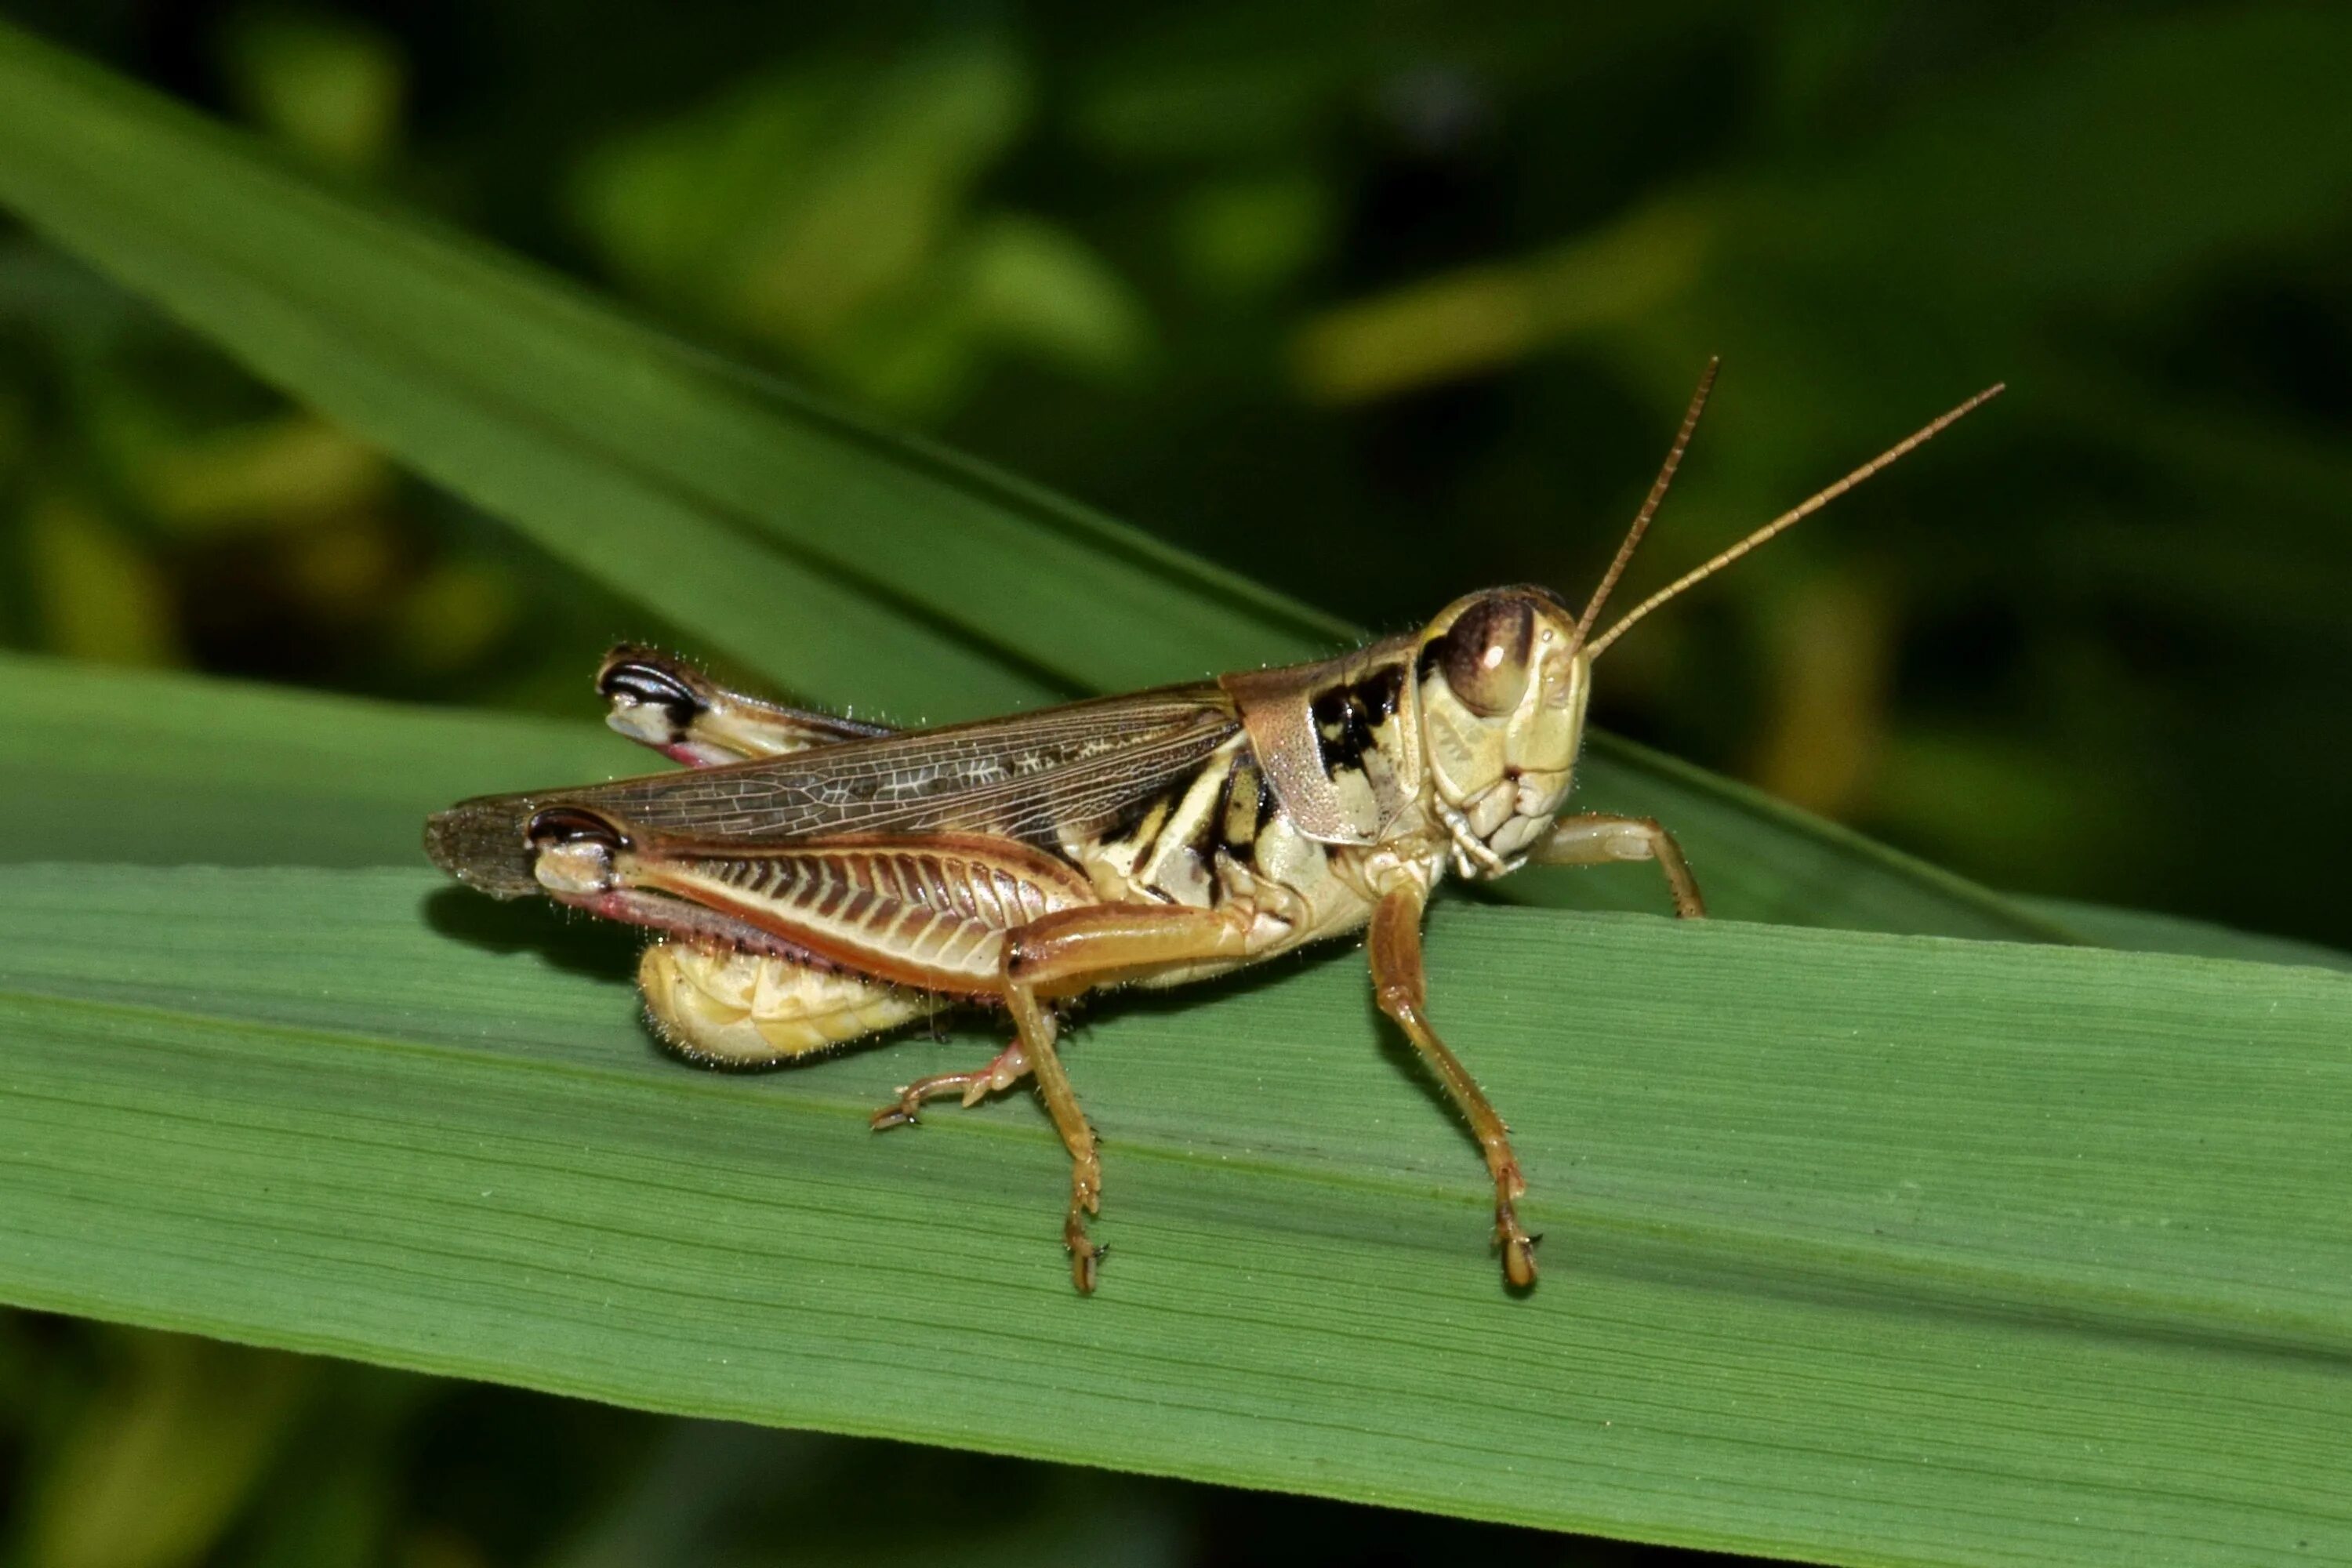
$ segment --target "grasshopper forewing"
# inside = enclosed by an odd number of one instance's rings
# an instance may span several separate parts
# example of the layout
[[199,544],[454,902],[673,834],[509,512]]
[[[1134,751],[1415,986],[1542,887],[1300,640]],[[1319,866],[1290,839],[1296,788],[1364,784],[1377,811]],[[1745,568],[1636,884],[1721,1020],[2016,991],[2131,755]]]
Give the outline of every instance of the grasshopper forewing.
[[1326,938],[1364,931],[1376,996],[1471,1125],[1495,1185],[1496,1245],[1510,1285],[1533,1285],[1536,1245],[1515,1212],[1525,1187],[1503,1121],[1430,1022],[1419,940],[1427,899],[1445,876],[1490,879],[1528,864],[1656,863],[1682,917],[1705,909],[1676,841],[1653,819],[1588,813],[1562,816],[1583,731],[1593,659],[1636,619],[1940,431],[2000,389],[1973,398],[1592,635],[1598,614],[1664,495],[1713,383],[1710,364],[1655,485],[1614,562],[1580,615],[1541,586],[1500,587],[1457,599],[1425,626],[1328,660],[911,732],[782,707],[724,690],[685,666],[636,647],[615,648],[597,679],[614,728],[688,764],[690,771],[467,801],[430,819],[425,846],[438,866],[500,899],[536,894],[656,931],[638,974],[653,1028],[688,1059],[723,1067],[782,1064],[963,1003],[1003,1010],[1014,1037],[985,1065],[904,1085],[873,1120],[877,1129],[911,1123],[929,1099],[981,1097],[1033,1079],[1073,1162],[1064,1234],[1078,1289],[1093,1289],[1101,1252],[1087,1233],[1101,1191],[1096,1141],[1056,1051],[1060,1006],[1108,986],[1168,986],[1223,973]]

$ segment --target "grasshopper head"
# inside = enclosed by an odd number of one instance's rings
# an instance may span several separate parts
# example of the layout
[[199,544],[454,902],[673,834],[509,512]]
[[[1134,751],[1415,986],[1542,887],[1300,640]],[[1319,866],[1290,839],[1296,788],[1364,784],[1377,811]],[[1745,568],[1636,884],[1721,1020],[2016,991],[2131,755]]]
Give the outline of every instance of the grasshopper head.
[[1415,664],[1424,748],[1433,784],[1440,799],[1495,856],[1506,858],[1522,852],[1547,827],[1569,792],[1584,723],[1590,688],[1590,656],[1578,638],[1576,614],[1541,586],[1517,586],[1475,593],[1448,606],[1421,635]]
[[1997,384],[1937,418],[1904,440],[1649,596],[1596,636],[1596,621],[1664,499],[1711,391],[1718,363],[1710,361],[1664,465],[1619,550],[1580,616],[1541,587],[1511,587],[1474,594],[1449,606],[1420,637],[1417,661],[1425,757],[1463,868],[1498,875],[1543,835],[1568,794],[1584,726],[1592,664],[1607,647],[1648,614],[1766,542],[1942,431],[2003,389]]

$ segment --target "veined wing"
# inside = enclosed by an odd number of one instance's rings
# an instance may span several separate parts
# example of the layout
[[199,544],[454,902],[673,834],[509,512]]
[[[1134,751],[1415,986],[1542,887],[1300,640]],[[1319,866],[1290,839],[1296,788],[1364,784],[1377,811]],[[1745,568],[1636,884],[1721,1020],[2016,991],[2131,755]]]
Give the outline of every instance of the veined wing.
[[577,806],[608,817],[631,835],[748,849],[844,835],[973,833],[999,836],[1058,852],[1066,833],[1092,833],[1164,791],[1243,732],[1233,702],[1212,682],[1071,703],[1023,715],[853,741],[782,757],[592,785],[470,800],[437,816],[428,826],[427,847],[436,861],[483,889],[509,896],[533,890],[522,834],[532,815],[550,806]]
[[1233,708],[1217,687],[1204,684],[1086,701],[1024,715],[842,743],[782,758],[562,792],[562,802],[608,813],[636,831],[669,837],[721,840],[744,848],[819,836],[963,832],[992,834],[1057,848],[1061,829],[1095,827],[1185,773],[1241,730]]

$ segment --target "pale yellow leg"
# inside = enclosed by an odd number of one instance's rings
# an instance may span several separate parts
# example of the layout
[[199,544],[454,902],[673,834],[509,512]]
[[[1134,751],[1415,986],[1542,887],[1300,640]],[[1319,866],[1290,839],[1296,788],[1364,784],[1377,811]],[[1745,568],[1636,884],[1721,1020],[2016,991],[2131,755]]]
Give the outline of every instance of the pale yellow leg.
[[1074,1284],[1081,1293],[1091,1293],[1096,1287],[1103,1249],[1090,1241],[1085,1216],[1099,1212],[1101,1173],[1096,1136],[1076,1099],[1075,1091],[1055,1049],[1055,1022],[1026,986],[1010,987],[1007,997],[1024,1052],[1042,1099],[1071,1158],[1071,1191],[1065,1221],[1065,1245],[1071,1256]]
[[1660,867],[1680,918],[1702,918],[1706,913],[1704,900],[1679,847],[1671,834],[1654,819],[1601,814],[1585,814],[1560,819],[1529,854],[1531,863],[1567,866],[1588,866],[1651,859]]
[[1427,891],[1413,883],[1389,891],[1375,910],[1367,947],[1378,1005],[1404,1031],[1456,1108],[1465,1116],[1485,1156],[1496,1191],[1495,1238],[1508,1284],[1520,1289],[1533,1286],[1537,1278],[1535,1249],[1538,1239],[1523,1229],[1514,1205],[1527,1191],[1505,1124],[1472,1076],[1437,1034],[1428,1020],[1421,936]]

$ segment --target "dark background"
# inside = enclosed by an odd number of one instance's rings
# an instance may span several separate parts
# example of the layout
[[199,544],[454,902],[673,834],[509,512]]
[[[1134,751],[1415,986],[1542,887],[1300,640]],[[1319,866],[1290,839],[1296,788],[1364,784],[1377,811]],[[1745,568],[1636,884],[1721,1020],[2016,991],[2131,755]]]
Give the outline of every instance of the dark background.
[[[2352,597],[2352,20],[2334,7],[2087,4],[1206,4],[1147,11],[1080,4],[802,6],[698,0],[625,8],[527,0],[277,5],[0,0],[0,11],[277,140],[291,156],[535,257],[683,333],[1042,479],[1302,598],[1384,629],[1408,625],[1469,586],[1534,579],[1580,597],[1640,499],[1707,353],[1727,357],[1718,400],[1631,590],[1655,585],[1989,381],[2014,390],[1939,444],[1629,637],[1605,666],[1597,718],[2000,887],[2135,905],[2347,945]],[[21,1315],[0,1320],[2,1563],[1328,1562],[1645,1560],[1633,1549],[871,1444],[714,1427]],[[692,644],[692,628],[647,626],[466,508],[415,483],[56,253],[0,228],[0,644],[94,658],[588,716],[584,672],[616,635]]]

